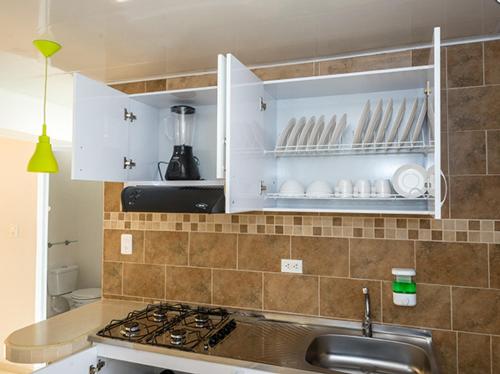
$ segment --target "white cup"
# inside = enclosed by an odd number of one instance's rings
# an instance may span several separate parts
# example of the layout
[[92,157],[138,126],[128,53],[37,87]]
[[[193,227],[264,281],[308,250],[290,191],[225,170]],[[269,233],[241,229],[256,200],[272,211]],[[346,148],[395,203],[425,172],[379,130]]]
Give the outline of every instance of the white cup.
[[379,179],[374,181],[373,188],[376,197],[389,197],[391,194],[391,188],[390,181],[387,179]]
[[371,185],[370,181],[365,179],[357,180],[354,186],[354,196],[356,197],[365,198],[370,197],[371,189]]
[[344,198],[351,197],[353,193],[353,188],[351,180],[343,179],[338,181],[337,185],[335,188],[335,196],[338,197],[342,197]]

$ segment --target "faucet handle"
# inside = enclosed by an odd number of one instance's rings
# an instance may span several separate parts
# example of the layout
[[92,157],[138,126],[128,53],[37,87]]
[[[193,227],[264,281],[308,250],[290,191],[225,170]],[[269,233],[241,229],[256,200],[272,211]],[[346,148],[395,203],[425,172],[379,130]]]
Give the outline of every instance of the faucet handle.
[[362,290],[362,291],[364,295],[368,295],[369,293],[369,289],[367,287],[363,287]]

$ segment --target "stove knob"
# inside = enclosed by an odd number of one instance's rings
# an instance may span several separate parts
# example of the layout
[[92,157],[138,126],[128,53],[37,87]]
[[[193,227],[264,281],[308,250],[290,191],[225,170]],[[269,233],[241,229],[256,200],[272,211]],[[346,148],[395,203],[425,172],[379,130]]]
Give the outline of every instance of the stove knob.
[[206,352],[209,348],[209,344],[205,343],[204,345],[204,349]]
[[209,340],[209,345],[210,347],[214,347],[218,342],[218,340],[216,336],[212,336]]

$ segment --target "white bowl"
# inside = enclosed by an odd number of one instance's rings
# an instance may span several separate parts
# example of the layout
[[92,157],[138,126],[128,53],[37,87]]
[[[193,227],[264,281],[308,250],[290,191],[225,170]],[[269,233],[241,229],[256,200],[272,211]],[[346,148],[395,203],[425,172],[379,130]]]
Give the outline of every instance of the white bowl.
[[331,187],[327,182],[318,180],[313,182],[308,186],[306,191],[306,195],[310,197],[327,197],[332,195],[333,191]]
[[292,196],[303,196],[304,194],[304,188],[301,183],[295,180],[291,179],[289,179],[284,182],[281,186],[279,191],[281,195]]

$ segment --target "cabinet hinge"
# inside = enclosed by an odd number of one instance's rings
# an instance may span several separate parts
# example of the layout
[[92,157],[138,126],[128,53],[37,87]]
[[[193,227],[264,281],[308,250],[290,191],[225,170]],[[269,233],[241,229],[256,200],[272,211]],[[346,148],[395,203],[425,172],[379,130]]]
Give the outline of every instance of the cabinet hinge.
[[95,374],[100,371],[105,366],[105,362],[103,360],[99,359],[97,364],[96,366],[92,365],[90,365],[89,370],[89,374]]
[[136,165],[136,164],[132,159],[128,159],[125,157],[123,157],[123,169],[131,169],[135,167]]
[[267,187],[264,183],[264,181],[260,181],[260,192],[261,196],[266,190],[267,192]]
[[267,108],[267,103],[264,101],[263,97],[260,97],[260,111],[265,111]]
[[125,121],[129,120],[131,123],[138,118],[136,116],[133,112],[129,112],[125,107],[124,110],[124,121]]
[[428,96],[430,95],[432,90],[431,90],[430,86],[430,82],[428,80],[426,83],[426,88],[424,90],[425,95]]

